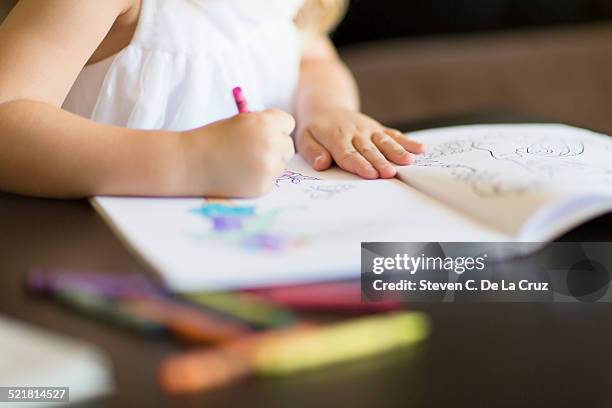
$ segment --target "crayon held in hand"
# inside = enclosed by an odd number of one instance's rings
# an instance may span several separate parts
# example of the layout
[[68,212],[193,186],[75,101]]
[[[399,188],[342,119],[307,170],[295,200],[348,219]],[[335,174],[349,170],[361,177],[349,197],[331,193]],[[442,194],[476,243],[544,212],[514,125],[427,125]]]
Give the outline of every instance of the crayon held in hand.
[[214,350],[195,351],[171,357],[164,362],[161,371],[161,383],[164,389],[171,393],[183,393],[196,392],[222,386],[252,374],[267,376],[293,374],[301,371],[315,369],[376,355],[401,347],[416,343],[426,338],[430,330],[429,320],[424,314],[400,312],[379,317],[362,318],[328,326],[314,327],[297,326],[293,328],[273,331],[251,336],[230,342]]
[[249,113],[250,111],[247,100],[241,87],[237,87],[233,89],[233,93],[234,99],[236,103],[237,108],[240,114],[245,113]]

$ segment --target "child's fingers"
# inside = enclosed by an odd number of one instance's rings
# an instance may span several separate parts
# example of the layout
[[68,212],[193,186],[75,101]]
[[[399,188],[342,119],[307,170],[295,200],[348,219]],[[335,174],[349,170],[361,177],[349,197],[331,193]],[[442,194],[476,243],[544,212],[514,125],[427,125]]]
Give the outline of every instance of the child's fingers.
[[295,154],[295,148],[294,143],[292,138],[288,136],[284,136],[286,137],[280,139],[279,147],[281,154],[282,159],[286,164],[293,158]]
[[385,133],[394,139],[398,143],[406,150],[412,153],[416,154],[420,154],[425,152],[425,146],[424,144],[413,139],[399,131],[394,129],[385,129]]
[[414,155],[410,153],[401,145],[390,136],[382,132],[378,132],[373,135],[372,140],[384,156],[389,160],[400,165],[408,165],[414,163]]
[[364,138],[354,138],[353,144],[357,151],[374,166],[381,178],[391,178],[395,176],[397,171],[388,161],[377,147],[371,140]]
[[296,122],[292,115],[280,110],[276,109],[269,109],[255,114],[266,118],[274,123],[283,134],[290,135],[295,128]]
[[334,159],[338,166],[345,170],[358,175],[363,178],[368,179],[375,179],[379,177],[377,170],[373,167],[371,163],[362,156],[351,144],[349,140],[343,138],[342,139],[331,142],[326,146]]
[[311,166],[314,170],[321,171],[326,170],[331,166],[332,160],[330,153],[319,143],[315,140],[310,131],[306,131],[298,140],[298,149],[301,154]]

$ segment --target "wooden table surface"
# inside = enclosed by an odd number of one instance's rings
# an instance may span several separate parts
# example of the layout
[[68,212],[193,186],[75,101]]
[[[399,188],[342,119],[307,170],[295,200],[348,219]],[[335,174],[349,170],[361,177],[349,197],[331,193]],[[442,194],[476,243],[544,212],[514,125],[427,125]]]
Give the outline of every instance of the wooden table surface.
[[[160,360],[169,353],[181,349],[181,345],[167,338],[148,338],[129,333],[71,312],[50,301],[31,297],[24,289],[24,278],[33,266],[85,269],[123,273],[146,271],[144,267],[127,251],[86,201],[63,201],[36,199],[0,194],[0,313],[16,317],[96,344],[109,355],[113,363],[118,392],[112,396],[84,406],[121,406],[146,407],[169,406],[244,407],[327,406],[364,407],[395,406],[418,407],[612,407],[612,304],[493,304],[414,304],[411,309],[427,311],[433,322],[433,333],[429,341],[415,348],[359,362],[286,378],[270,380],[250,379],[204,395],[175,398],[164,395],[157,385],[156,374]],[[572,240],[612,240],[612,217],[607,216],[591,222],[563,237]],[[402,127],[406,129],[422,126],[413,124]],[[480,122],[488,117],[473,117]]]

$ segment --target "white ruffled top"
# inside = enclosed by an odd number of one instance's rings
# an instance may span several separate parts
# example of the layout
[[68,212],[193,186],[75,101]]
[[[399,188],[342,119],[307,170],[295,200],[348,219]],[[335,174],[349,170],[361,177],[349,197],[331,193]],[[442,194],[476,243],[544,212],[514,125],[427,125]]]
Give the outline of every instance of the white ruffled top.
[[113,57],[85,67],[78,77],[63,106],[67,110],[98,122],[139,129],[187,130],[237,114],[232,94],[232,88],[242,86],[252,110],[275,108],[291,111],[293,95],[298,81],[300,57],[300,38],[294,19],[304,0],[142,0],[143,4],[140,18],[135,35],[129,46]]

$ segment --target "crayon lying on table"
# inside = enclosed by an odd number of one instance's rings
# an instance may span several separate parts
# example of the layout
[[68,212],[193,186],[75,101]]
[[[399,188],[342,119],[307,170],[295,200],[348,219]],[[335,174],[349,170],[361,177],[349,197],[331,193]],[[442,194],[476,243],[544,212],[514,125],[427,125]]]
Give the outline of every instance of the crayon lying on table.
[[246,293],[200,293],[185,295],[185,299],[191,302],[219,312],[224,313],[230,316],[236,317],[255,325],[260,328],[273,328],[290,325],[297,320],[296,316],[288,310],[267,302],[256,296]]
[[[172,296],[161,287],[142,275],[121,275],[81,272],[71,272],[64,270],[52,270],[46,271],[35,269],[28,276],[28,286],[30,290],[39,293],[55,293],[70,290],[71,292],[88,293],[93,297],[101,296],[116,299],[138,299],[142,302],[144,298],[168,302],[173,305],[184,305],[178,309],[187,310],[188,305],[194,309],[199,310],[203,308],[202,313],[212,312],[221,316],[225,316],[230,320],[239,320],[257,329],[272,328],[292,324],[297,318],[293,313],[286,309],[265,301],[255,296],[242,293],[214,293],[190,294],[177,298]],[[148,307],[139,307],[139,312],[152,311],[152,305]],[[155,317],[160,318],[160,313],[156,312]],[[176,306],[171,310],[177,310]]]
[[127,329],[131,329],[140,332],[144,332],[157,333],[166,331],[166,326],[157,319],[153,319],[147,316],[132,313],[124,309],[113,300],[105,297],[97,296],[92,296],[91,294],[70,290],[65,290],[53,293],[53,297],[66,306],[88,316],[96,318]]
[[189,352],[168,358],[161,367],[160,378],[162,387],[169,393],[185,393],[196,392],[222,386],[252,374],[267,376],[291,374],[306,370],[321,368],[331,365],[367,357],[419,342],[429,336],[430,326],[428,318],[422,313],[399,312],[378,317],[372,317],[350,320],[342,323],[320,327],[300,326],[263,333],[230,342],[216,349]]
[[111,299],[90,293],[73,291],[68,289],[54,292],[53,296],[67,306],[91,316],[96,317],[117,325],[143,331],[153,332],[166,330],[184,340],[193,343],[210,343],[214,344],[238,338],[253,332],[248,326],[239,322],[220,318],[216,315],[208,314],[200,310],[178,303],[173,303],[151,298],[137,298]]
[[[130,277],[64,273],[58,274],[45,274],[36,269],[28,276],[28,286],[30,290],[41,293],[48,293],[73,309],[118,325],[144,331],[153,331],[166,330],[184,340],[195,343],[218,343],[234,339],[249,334],[253,331],[248,324],[233,318],[225,318],[213,312],[165,296],[145,279]],[[124,284],[130,282],[135,285]]]
[[224,319],[215,314],[181,303],[168,301],[163,299],[133,299],[127,298],[121,300],[120,304],[123,309],[138,316],[156,321],[163,325],[173,334],[188,342],[195,343],[208,343],[215,344],[239,338],[254,332],[247,324],[231,319]]
[[250,290],[249,293],[259,296],[264,300],[291,309],[305,311],[342,311],[362,313],[391,311],[401,309],[402,305],[398,302],[385,301],[375,302],[361,302],[361,282],[339,282],[319,284],[312,284],[295,286]]
[[150,296],[155,297],[168,296],[166,291],[146,277],[141,275],[128,275],[106,274],[94,272],[75,271],[60,269],[52,269],[46,270],[35,268],[28,275],[27,285],[29,290],[39,293],[52,293],[70,288],[80,292],[84,292],[113,297],[125,297],[134,296],[143,297]]

